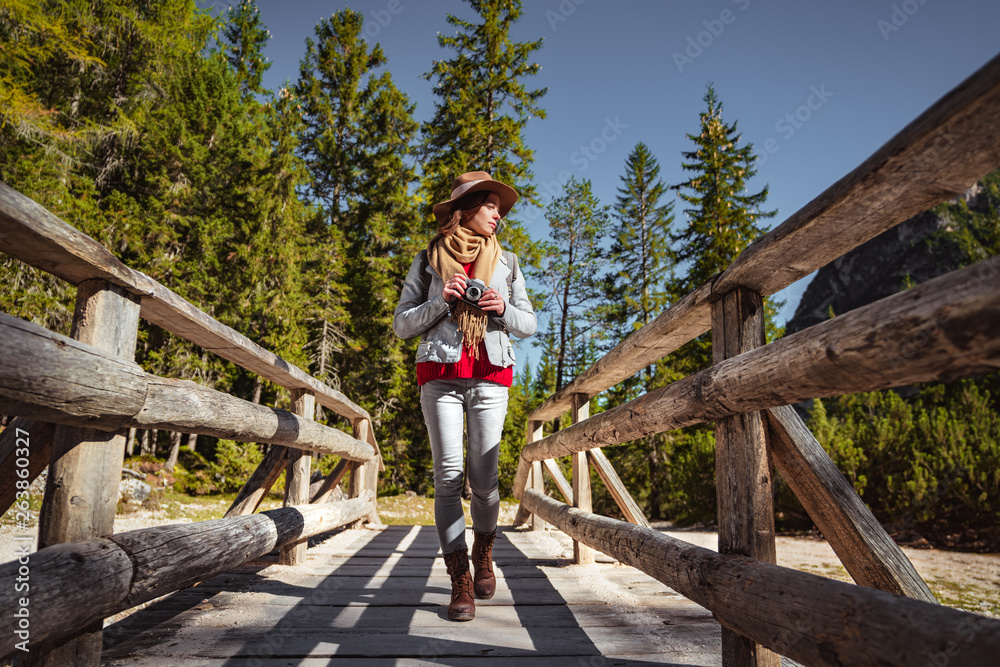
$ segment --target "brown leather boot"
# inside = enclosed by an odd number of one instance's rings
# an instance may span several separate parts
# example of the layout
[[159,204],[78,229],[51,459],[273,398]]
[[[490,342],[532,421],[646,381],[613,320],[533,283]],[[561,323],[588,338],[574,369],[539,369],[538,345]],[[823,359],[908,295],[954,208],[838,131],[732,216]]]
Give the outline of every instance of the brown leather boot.
[[473,620],[475,616],[475,605],[473,595],[472,577],[469,571],[469,560],[467,547],[465,547],[448,554],[444,554],[444,560],[452,585],[451,601],[448,608],[448,616],[450,620],[459,621],[466,621]]
[[480,533],[474,530],[474,542],[472,552],[472,560],[474,568],[474,588],[475,596],[480,599],[489,599],[494,596],[496,588],[496,578],[493,570],[492,555],[492,550],[496,532],[489,533]]

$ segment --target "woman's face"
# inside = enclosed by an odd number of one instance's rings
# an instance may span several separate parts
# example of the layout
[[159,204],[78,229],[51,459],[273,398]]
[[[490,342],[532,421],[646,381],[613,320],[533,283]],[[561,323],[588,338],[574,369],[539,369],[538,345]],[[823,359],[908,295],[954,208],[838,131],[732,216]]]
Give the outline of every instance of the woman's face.
[[493,235],[501,218],[500,211],[500,202],[497,194],[491,192],[485,201],[480,206],[472,218],[467,221],[462,223],[462,225],[477,234],[487,237]]

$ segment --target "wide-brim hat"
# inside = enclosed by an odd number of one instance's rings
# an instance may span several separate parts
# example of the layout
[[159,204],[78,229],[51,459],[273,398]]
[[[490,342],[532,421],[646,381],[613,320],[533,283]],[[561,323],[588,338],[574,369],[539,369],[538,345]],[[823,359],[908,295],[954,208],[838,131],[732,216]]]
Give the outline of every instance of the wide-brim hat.
[[452,206],[458,199],[469,194],[482,191],[489,191],[495,193],[499,196],[501,217],[505,217],[518,199],[518,193],[512,187],[492,179],[489,173],[482,171],[474,171],[464,173],[455,179],[451,187],[451,198],[433,206],[433,214],[439,223],[443,223],[449,214]]

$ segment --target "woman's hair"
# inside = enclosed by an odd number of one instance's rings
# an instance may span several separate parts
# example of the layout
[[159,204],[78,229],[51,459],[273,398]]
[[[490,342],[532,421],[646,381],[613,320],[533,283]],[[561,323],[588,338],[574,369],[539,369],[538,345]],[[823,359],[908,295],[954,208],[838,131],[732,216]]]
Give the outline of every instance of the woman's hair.
[[462,223],[471,219],[486,200],[492,191],[485,190],[468,194],[455,201],[452,205],[449,214],[445,220],[439,227],[437,233],[430,243],[432,244],[445,237],[452,235]]

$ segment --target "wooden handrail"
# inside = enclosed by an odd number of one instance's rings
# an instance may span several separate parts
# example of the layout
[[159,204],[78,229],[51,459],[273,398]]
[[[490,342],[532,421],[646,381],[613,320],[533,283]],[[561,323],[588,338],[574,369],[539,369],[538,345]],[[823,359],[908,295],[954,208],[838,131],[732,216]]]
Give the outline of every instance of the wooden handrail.
[[0,312],[0,338],[5,342],[0,348],[0,397],[4,398],[6,409],[16,414],[49,422],[112,431],[130,427],[166,429],[245,441],[286,445],[305,450],[338,455],[354,461],[377,461],[377,451],[367,442],[362,442],[343,432],[286,411],[252,403],[189,381],[162,378],[145,372],[136,364],[101,352],[85,344]]
[[[362,497],[323,504],[281,508],[252,515],[142,529],[115,534],[108,538],[54,545],[31,554],[31,609],[30,648],[65,639],[96,621],[212,577],[282,547],[350,523],[374,510],[373,494],[367,491]],[[14,654],[17,620],[11,613],[4,613],[0,619],[0,659]],[[15,586],[0,587],[0,608],[11,610],[18,608]],[[0,566],[0,580],[13,581],[17,576],[19,563],[15,560]]]
[[711,328],[709,302],[741,285],[766,296],[774,294],[859,245],[924,210],[962,192],[1000,164],[1000,56],[996,56],[933,105],[871,155],[867,160],[750,246],[723,273],[674,304],[647,326],[629,336],[588,369],[553,395],[527,417],[529,421],[553,419],[570,408],[573,393],[594,396],[658,360]]
[[[522,449],[521,458],[526,463],[564,456],[601,446],[618,444],[650,435],[742,413],[786,405],[806,399],[877,390],[930,381],[951,379],[996,370],[1000,362],[1000,256],[937,278],[727,360],[529,444]],[[515,497],[522,493],[525,475],[515,477]]]
[[527,508],[571,537],[647,574],[713,612],[723,626],[806,665],[838,665],[865,666],[944,664],[930,661],[940,654],[966,667],[993,667],[1000,652],[1000,621],[978,615],[798,571],[731,554],[719,554],[647,528],[581,511],[529,489],[521,500]]
[[[369,413],[342,394],[211,317],[149,276],[125,265],[98,242],[66,223],[26,196],[0,182],[0,244],[6,254],[74,284],[97,278],[116,284],[141,297],[141,318],[210,351],[287,389],[303,389],[313,394],[321,405],[348,419],[370,418]],[[373,437],[370,442],[377,447]]]

